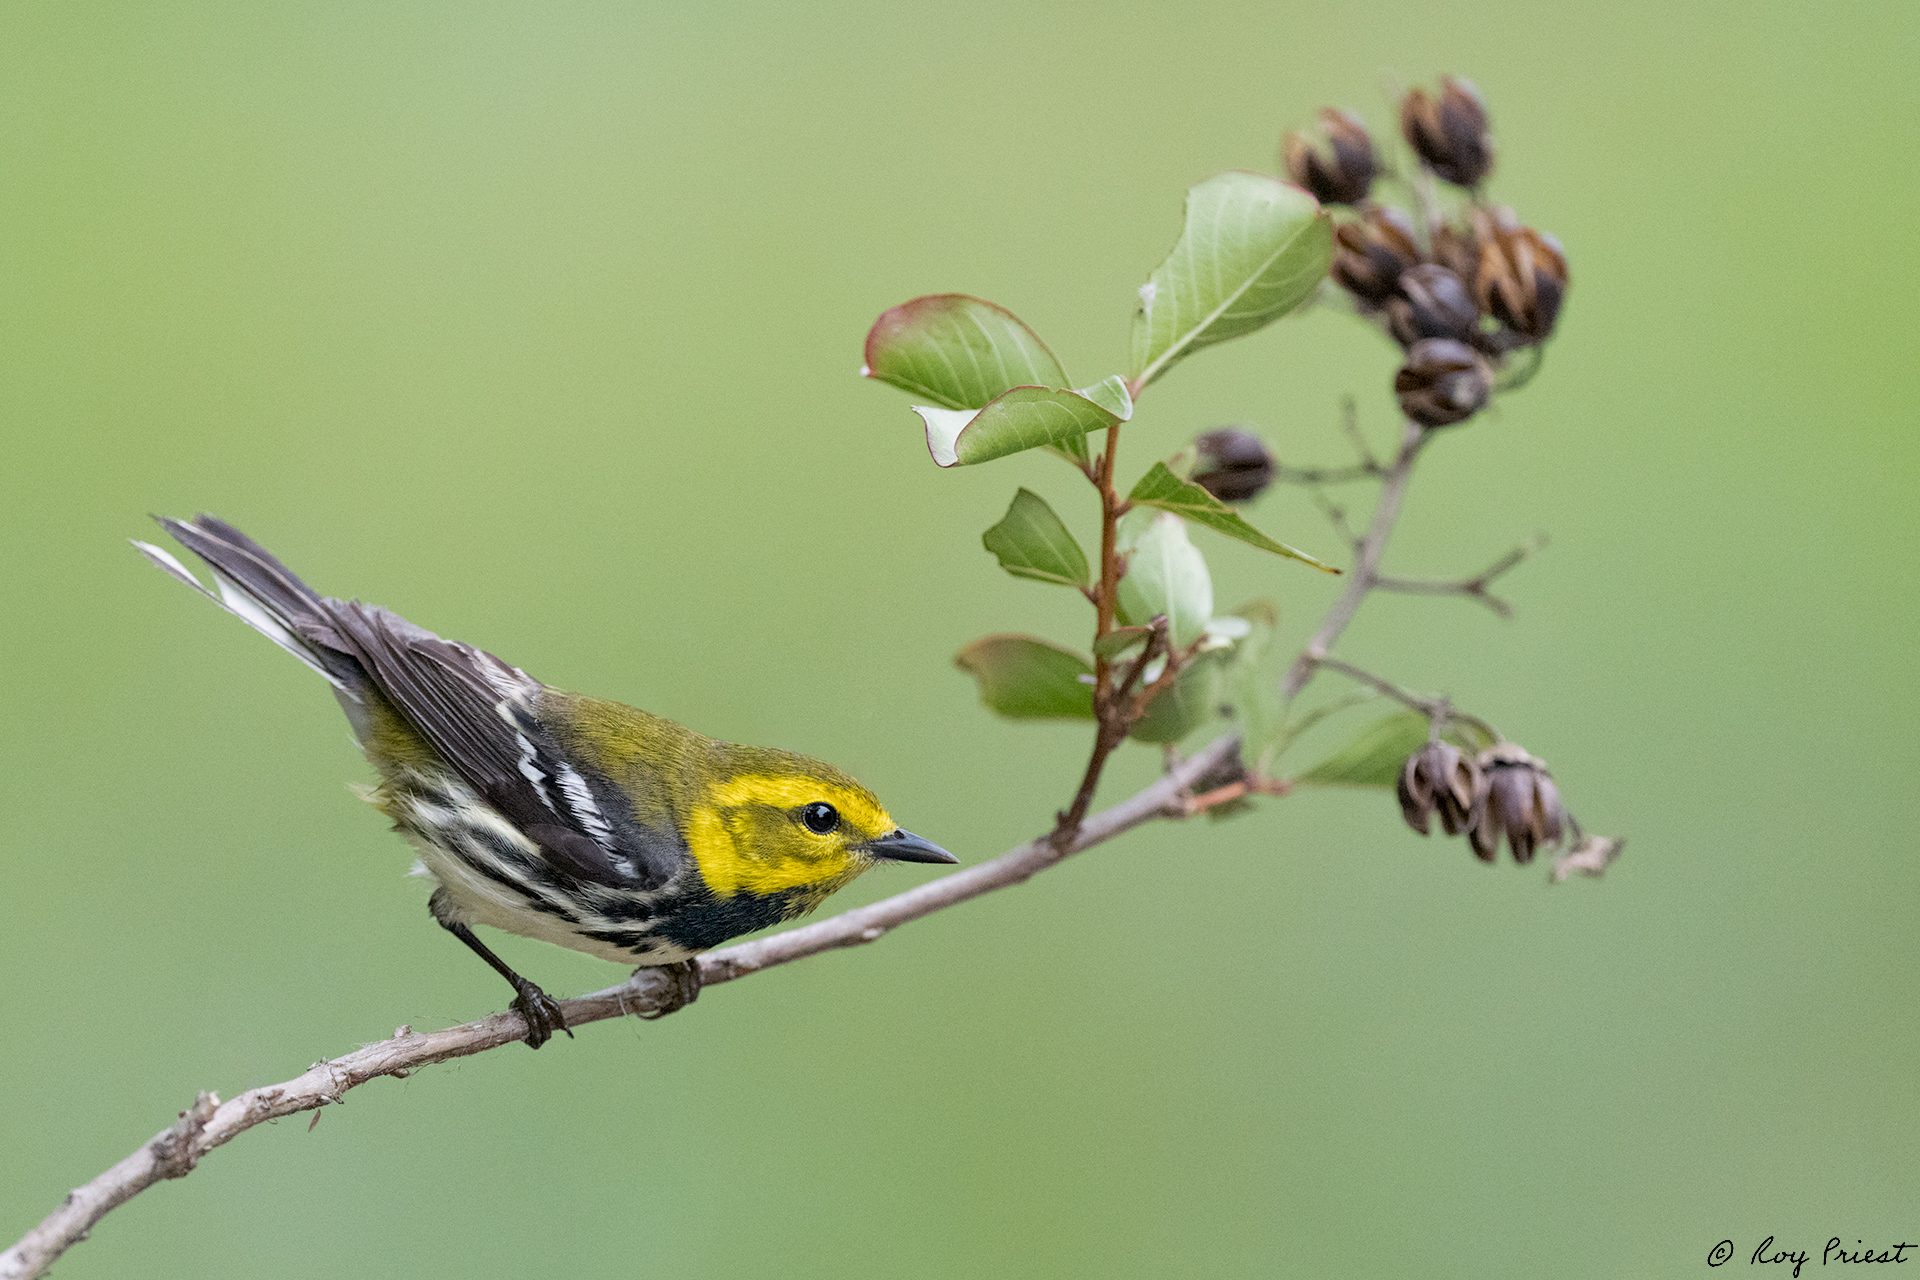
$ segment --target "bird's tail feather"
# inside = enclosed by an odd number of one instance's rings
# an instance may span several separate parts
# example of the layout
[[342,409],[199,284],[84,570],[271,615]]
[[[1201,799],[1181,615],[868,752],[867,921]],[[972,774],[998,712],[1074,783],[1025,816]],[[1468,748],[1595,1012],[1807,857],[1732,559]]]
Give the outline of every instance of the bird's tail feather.
[[215,589],[210,589],[172,554],[153,544],[134,539],[135,548],[164,572],[195,589],[318,672],[344,694],[355,697],[360,668],[340,644],[324,599],[257,543],[226,522],[204,514],[189,522],[155,516],[158,523],[211,568]]

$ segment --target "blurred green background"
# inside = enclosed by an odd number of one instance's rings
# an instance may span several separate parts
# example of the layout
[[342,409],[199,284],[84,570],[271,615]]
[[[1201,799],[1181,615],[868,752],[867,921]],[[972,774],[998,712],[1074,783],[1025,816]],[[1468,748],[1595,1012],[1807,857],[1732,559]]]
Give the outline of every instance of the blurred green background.
[[[1388,563],[1400,574],[1467,572],[1539,529],[1553,546],[1510,578],[1515,624],[1460,602],[1378,598],[1342,652],[1483,711],[1551,762],[1585,823],[1631,839],[1607,880],[1566,884],[1406,832],[1385,794],[1301,794],[1235,823],[1149,828],[1029,885],[926,920],[869,950],[824,957],[721,990],[665,1025],[603,1024],[537,1055],[514,1048],[364,1089],[322,1118],[261,1129],[110,1217],[61,1277],[618,1274],[835,1276],[1698,1275],[1713,1244],[1891,1242],[1920,1236],[1913,789],[1915,480],[1911,127],[1920,14],[1912,5],[1443,4],[825,6],[10,4],[0,56],[0,236],[5,835],[0,880],[0,1236],[10,1239],[193,1098],[280,1079],[401,1024],[442,1025],[501,1007],[503,986],[430,924],[404,848],[343,786],[366,773],[319,682],[132,555],[146,512],[220,512],[328,589],[384,602],[563,684],[626,699],[724,736],[809,750],[860,773],[906,823],[977,861],[1040,829],[1078,774],[1083,733],[990,720],[949,655],[983,630],[1080,628],[1066,594],[1004,578],[976,541],[1022,482],[1090,518],[1068,470],[1039,454],[949,475],[929,465],[905,396],[854,378],[871,317],[915,293],[965,289],[1014,307],[1087,380],[1120,366],[1134,289],[1174,240],[1183,188],[1222,167],[1271,167],[1279,133],[1338,101],[1384,125],[1397,87],[1455,69],[1483,87],[1502,148],[1495,193],[1565,240],[1576,287],[1543,376],[1428,459]],[[1376,440],[1392,436],[1387,349],[1352,322],[1320,312],[1189,360],[1146,398],[1125,455],[1135,470],[1206,425],[1254,423],[1293,461],[1344,461],[1336,407],[1351,389]],[[1303,633],[1336,585],[1206,536],[1225,604],[1265,592]],[[557,993],[605,985],[617,969],[513,938],[503,952]],[[1260,524],[1320,551],[1336,544],[1303,494],[1265,500]],[[919,882],[919,869],[868,877],[839,906]],[[1136,748],[1108,796],[1154,767]]]

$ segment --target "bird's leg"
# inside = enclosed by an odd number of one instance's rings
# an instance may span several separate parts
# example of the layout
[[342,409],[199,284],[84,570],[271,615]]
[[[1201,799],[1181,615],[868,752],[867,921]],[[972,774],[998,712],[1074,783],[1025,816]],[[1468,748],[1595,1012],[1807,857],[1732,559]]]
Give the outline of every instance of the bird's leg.
[[477,937],[466,924],[445,917],[437,907],[433,912],[437,922],[485,961],[511,984],[516,992],[512,1007],[520,1013],[527,1025],[526,1043],[536,1051],[557,1030],[573,1036],[559,1004],[536,985],[513,970]]
[[527,1025],[526,1043],[536,1050],[549,1039],[554,1031],[564,1031],[571,1039],[573,1034],[558,1003],[534,983],[520,975],[497,956],[464,924],[443,922],[443,926],[490,965],[512,985],[516,994],[511,1006],[521,1014]]
[[658,1006],[650,1013],[638,1015],[648,1020],[656,1019],[678,1011],[695,1001],[702,987],[701,971],[698,959],[688,959],[676,963],[653,967],[668,978],[669,984]]

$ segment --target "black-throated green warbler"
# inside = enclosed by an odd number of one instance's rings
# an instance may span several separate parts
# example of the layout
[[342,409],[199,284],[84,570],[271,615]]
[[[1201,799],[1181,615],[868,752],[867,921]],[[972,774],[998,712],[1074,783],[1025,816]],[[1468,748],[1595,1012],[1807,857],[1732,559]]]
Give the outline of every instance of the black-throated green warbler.
[[953,855],[898,827],[866,787],[831,766],[791,752],[719,742],[636,708],[549,688],[491,654],[434,635],[381,607],[320,596],[232,525],[204,515],[189,523],[160,518],[161,525],[211,568],[216,590],[209,590],[171,554],[147,543],[134,543],[156,565],[210,597],[329,680],[381,782],[365,794],[418,849],[424,870],[438,882],[429,904],[434,918],[511,982],[534,1048],[566,1025],[557,1003],[488,950],[469,927],[476,922],[628,964],[672,967],[678,1004],[697,994],[697,954],[728,939],[803,914],[879,860],[951,864]]

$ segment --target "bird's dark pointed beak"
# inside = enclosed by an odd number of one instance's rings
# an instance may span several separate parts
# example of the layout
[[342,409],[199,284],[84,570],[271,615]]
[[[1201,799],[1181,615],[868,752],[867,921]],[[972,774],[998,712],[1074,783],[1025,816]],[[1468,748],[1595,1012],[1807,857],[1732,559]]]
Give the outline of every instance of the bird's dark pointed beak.
[[929,841],[904,830],[897,829],[867,842],[863,847],[872,857],[894,861],[939,864],[958,864],[959,858]]

